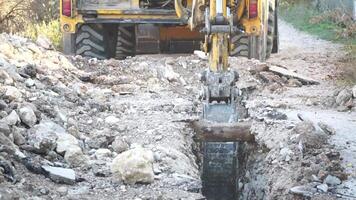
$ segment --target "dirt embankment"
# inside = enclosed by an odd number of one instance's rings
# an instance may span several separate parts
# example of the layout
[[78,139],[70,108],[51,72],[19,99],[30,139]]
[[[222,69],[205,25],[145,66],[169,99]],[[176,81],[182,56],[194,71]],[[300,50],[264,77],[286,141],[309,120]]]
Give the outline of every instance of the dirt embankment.
[[[88,59],[80,57],[66,57],[43,44],[35,44],[23,38],[2,34],[0,46],[1,101],[0,142],[0,193],[4,198],[41,199],[140,199],[202,199],[199,163],[195,152],[199,151],[193,130],[183,120],[196,118],[201,110],[199,96],[201,85],[199,81],[200,73],[206,68],[207,62],[194,55],[151,55],[139,56],[121,61]],[[244,105],[248,110],[256,140],[256,144],[246,144],[240,158],[242,165],[239,176],[240,199],[288,199],[303,198],[322,199],[353,196],[352,190],[342,187],[356,188],[352,184],[355,159],[350,159],[356,140],[348,130],[356,130],[354,117],[355,95],[351,87],[339,88],[334,83],[338,76],[341,65],[338,61],[343,55],[339,46],[300,33],[282,21],[281,26],[281,52],[271,58],[267,64],[241,58],[230,58],[231,66],[240,72],[239,88],[243,91]],[[317,80],[319,85],[307,84],[300,80],[271,72],[267,66],[278,65]]]

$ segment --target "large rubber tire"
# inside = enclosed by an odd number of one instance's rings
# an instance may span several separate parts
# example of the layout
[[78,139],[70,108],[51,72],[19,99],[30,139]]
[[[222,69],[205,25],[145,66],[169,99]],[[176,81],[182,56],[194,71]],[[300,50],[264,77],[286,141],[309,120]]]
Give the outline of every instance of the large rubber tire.
[[115,58],[121,60],[122,60],[129,56],[134,56],[135,54],[136,41],[135,36],[135,26],[127,26],[119,25],[118,27],[117,36],[116,53]]
[[259,36],[248,36],[244,34],[239,34],[232,37],[232,43],[237,47],[231,51],[231,56],[239,56],[246,57],[250,59],[254,58],[259,60],[264,61],[270,57],[271,53],[275,53],[279,50],[272,50],[279,47],[275,47],[276,43],[278,40],[278,30],[276,34],[277,14],[270,1],[269,2],[268,16],[268,20],[267,29]]
[[275,10],[271,4],[270,2],[269,4],[268,21],[267,32],[267,36],[266,40],[267,45],[266,50],[266,59],[268,59],[271,55],[274,43],[275,29]]
[[85,57],[93,57],[101,59],[105,59],[109,57],[108,52],[106,48],[106,44],[104,36],[104,29],[103,25],[99,24],[84,24],[79,26],[78,31],[76,35],[75,44],[76,44],[75,53],[77,55],[81,55]]

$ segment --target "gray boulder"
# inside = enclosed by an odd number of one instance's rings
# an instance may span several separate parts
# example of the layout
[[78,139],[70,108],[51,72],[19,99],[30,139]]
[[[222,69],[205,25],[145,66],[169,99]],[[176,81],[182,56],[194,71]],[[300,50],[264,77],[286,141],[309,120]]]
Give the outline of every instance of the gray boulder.
[[19,114],[21,121],[25,124],[30,127],[32,127],[36,124],[37,118],[33,109],[29,106],[24,106],[19,109]]

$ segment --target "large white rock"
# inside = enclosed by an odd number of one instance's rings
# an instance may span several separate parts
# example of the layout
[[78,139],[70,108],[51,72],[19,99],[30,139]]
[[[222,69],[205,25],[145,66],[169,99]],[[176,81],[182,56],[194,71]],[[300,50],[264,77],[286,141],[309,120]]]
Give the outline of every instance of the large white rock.
[[32,127],[36,124],[37,118],[33,110],[30,106],[24,106],[19,109],[19,115],[22,122],[30,127]]
[[118,178],[124,182],[129,184],[142,183],[151,183],[154,181],[153,162],[154,161],[153,152],[150,150],[145,149],[141,147],[138,147],[133,149],[126,151],[118,155],[113,161],[111,165],[111,170],[114,176]]
[[73,136],[69,134],[63,134],[59,136],[56,142],[57,143],[56,152],[60,154],[62,154],[66,152],[67,150],[73,146],[79,146],[79,143],[77,139]]

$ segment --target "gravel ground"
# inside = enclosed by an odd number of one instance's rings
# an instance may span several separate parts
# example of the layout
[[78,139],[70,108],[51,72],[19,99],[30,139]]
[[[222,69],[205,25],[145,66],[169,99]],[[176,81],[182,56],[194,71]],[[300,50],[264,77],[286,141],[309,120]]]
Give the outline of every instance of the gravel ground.
[[[199,145],[194,139],[194,132],[185,121],[197,118],[201,110],[199,96],[201,85],[198,78],[208,63],[195,55],[143,55],[121,61],[88,59],[80,57],[66,57],[50,48],[42,42],[33,43],[21,37],[0,34],[0,47],[0,199],[198,199],[202,199],[200,174]],[[257,142],[253,144],[245,144],[239,181],[240,199],[332,199],[336,198],[351,199],[356,187],[354,181],[356,161],[353,155],[356,138],[353,133],[356,127],[354,110],[356,91],[351,87],[336,85],[343,69],[341,60],[344,55],[342,47],[299,32],[289,25],[281,22],[281,51],[266,63],[242,58],[230,58],[231,67],[239,71],[241,78],[237,85],[243,92],[244,104],[253,123],[252,130]],[[276,74],[265,68],[274,64],[317,80],[321,84],[315,85],[304,84],[299,80]],[[49,172],[45,166],[58,167]],[[63,173],[68,169],[68,174]]]

